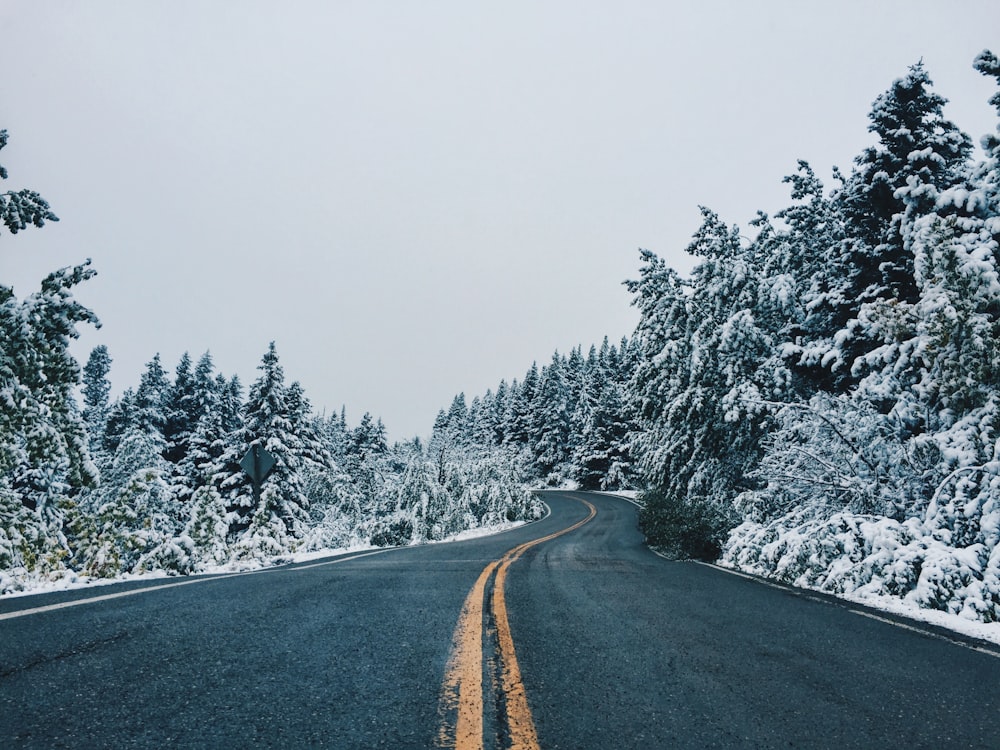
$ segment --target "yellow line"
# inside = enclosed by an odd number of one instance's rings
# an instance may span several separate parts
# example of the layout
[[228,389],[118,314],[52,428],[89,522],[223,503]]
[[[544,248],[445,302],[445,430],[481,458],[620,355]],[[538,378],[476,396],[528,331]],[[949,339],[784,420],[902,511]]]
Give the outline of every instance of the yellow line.
[[491,562],[482,572],[466,598],[453,638],[453,646],[442,691],[442,706],[447,712],[458,708],[453,737],[446,718],[439,734],[439,746],[459,750],[483,750],[484,711],[483,690],[483,637],[482,620],[485,591],[489,578],[496,572],[493,590],[493,614],[502,664],[501,688],[504,694],[511,750],[539,750],[538,739],[521,676],[507,614],[505,588],[507,570],[529,548],[575,530],[591,520],[596,514],[596,508],[588,501],[581,501],[590,509],[588,516],[570,527],[520,545],[508,551],[500,560]]
[[542,538],[521,545],[507,554],[498,570],[494,588],[493,611],[503,667],[502,680],[511,745],[511,750],[537,750],[539,746],[537,735],[521,676],[507,614],[505,595],[506,576],[510,565],[531,547],[575,530],[590,521],[596,514],[596,508],[589,502],[583,501],[590,511],[586,518],[566,529]]
[[450,736],[448,725],[442,725],[439,744],[444,747],[460,748],[464,750],[481,750],[483,746],[482,646],[483,598],[486,584],[498,563],[494,561],[484,569],[466,598],[453,637],[453,649],[448,663],[442,694],[442,702],[447,709],[458,709],[454,736]]
[[507,721],[512,750],[533,750],[539,747],[537,735],[516,656],[506,609],[504,585],[510,560],[498,569],[494,590],[493,611],[497,629],[497,637],[503,665],[501,683],[505,698]]

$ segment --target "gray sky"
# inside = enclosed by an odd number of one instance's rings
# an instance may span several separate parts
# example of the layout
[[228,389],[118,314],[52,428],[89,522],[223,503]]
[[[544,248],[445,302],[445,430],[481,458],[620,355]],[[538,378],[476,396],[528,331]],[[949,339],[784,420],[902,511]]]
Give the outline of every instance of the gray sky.
[[730,223],[746,224],[758,208],[772,213],[789,202],[781,178],[806,158],[825,181],[870,142],[867,116],[872,100],[921,57],[948,106],[945,113],[976,140],[995,129],[991,83],[971,69],[972,59],[987,46],[1000,54],[1000,4],[992,0],[876,2],[480,2],[251,2],[0,0],[0,124],[11,135],[0,159],[12,175],[3,188],[32,187],[49,200],[61,222],[1,239],[0,280],[25,297],[47,272],[91,257],[99,275],[76,293],[103,320],[101,331],[85,330],[75,350],[82,361],[99,342],[111,350],[115,391],[137,384],[144,364],[158,351],[171,371],[182,353],[212,352],[218,369],[250,383],[269,341],[275,339],[288,379],[301,381],[316,409],[346,407],[352,424],[367,410],[384,418],[393,440],[429,433],[435,413],[462,390],[471,398],[560,351],[630,334],[638,318],[621,283],[638,273],[638,247],[652,249],[686,272],[692,265],[683,253],[705,203]]

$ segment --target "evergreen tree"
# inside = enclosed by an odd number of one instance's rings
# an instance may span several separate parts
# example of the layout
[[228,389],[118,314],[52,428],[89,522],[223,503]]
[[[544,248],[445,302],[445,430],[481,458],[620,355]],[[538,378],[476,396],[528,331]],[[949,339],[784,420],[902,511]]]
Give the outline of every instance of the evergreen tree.
[[173,464],[181,463],[187,452],[191,433],[199,417],[201,416],[190,355],[184,352],[177,366],[174,379],[164,394],[163,412],[163,431],[167,446],[165,456],[167,461]]
[[532,429],[534,425],[534,413],[535,403],[539,382],[539,372],[537,363],[533,362],[521,383],[515,380],[510,388],[507,415],[506,439],[508,443],[517,447],[524,447],[530,444],[532,437]]
[[569,453],[568,449],[571,426],[570,391],[564,375],[564,361],[557,351],[550,364],[544,368],[540,377],[537,395],[531,414],[530,448],[533,456],[535,471],[540,478],[557,481],[564,472],[568,472]]
[[[167,452],[168,459],[177,461],[172,465],[174,489],[180,503],[187,503],[198,489],[210,483],[215,472],[219,470],[218,462],[224,452],[225,440],[232,427],[227,425],[222,405],[223,395],[219,389],[225,387],[225,380],[220,381],[213,376],[214,367],[210,353],[206,352],[199,360],[192,375],[183,376],[183,364],[178,368],[179,374],[173,386],[168,421],[173,438]],[[178,383],[187,383],[183,389],[178,387]]]
[[[130,428],[120,442],[101,488],[102,501],[96,512],[96,533],[82,541],[78,556],[85,573],[101,577],[110,577],[142,569],[141,561],[171,540],[182,529],[183,519],[170,484],[168,467],[162,456],[164,445],[162,435],[155,431],[145,431],[137,424]],[[151,569],[161,569],[161,564],[153,563],[144,567]]]
[[[28,575],[58,570],[69,553],[69,541],[66,537],[67,514],[76,515],[75,501],[83,490],[94,486],[98,475],[88,450],[88,436],[72,391],[80,380],[80,368],[68,350],[70,339],[77,337],[77,323],[100,324],[93,312],[73,301],[71,288],[95,275],[89,262],[49,274],[42,282],[40,291],[19,302],[11,288],[0,285],[0,593],[13,585],[3,571],[16,570]],[[31,189],[0,191],[0,220],[12,235],[30,226],[42,227],[46,221],[59,221],[46,200]],[[0,151],[8,144],[8,132],[0,129]],[[0,165],[0,180],[8,180],[8,171]]]
[[108,377],[112,360],[105,345],[99,345],[93,349],[83,370],[82,380],[83,384],[82,392],[84,405],[82,415],[87,430],[91,455],[96,459],[102,452],[102,445],[110,410],[109,400],[111,385]]
[[134,396],[132,417],[135,428],[149,434],[156,434],[166,441],[167,405],[171,386],[160,360],[158,352],[147,365]]
[[135,391],[130,388],[125,390],[119,398],[110,406],[103,434],[101,438],[101,447],[104,454],[108,456],[113,456],[125,434],[135,424]]
[[386,439],[384,426],[381,421],[373,419],[366,411],[357,427],[350,431],[346,456],[346,470],[353,480],[361,498],[362,513],[379,517],[389,512],[389,498],[383,495],[383,459],[389,451]]
[[649,539],[679,555],[712,556],[719,553],[722,540],[739,518],[731,503],[739,491],[754,485],[753,475],[762,453],[761,440],[766,431],[769,414],[768,402],[782,395],[789,378],[775,354],[782,329],[783,280],[766,276],[764,259],[772,236],[764,216],[758,221],[762,229],[759,239],[744,248],[737,228],[728,229],[713,212],[703,209],[704,222],[688,251],[703,259],[695,269],[690,284],[684,284],[654,256],[643,254],[648,264],[640,281],[629,284],[645,317],[638,330],[651,361],[637,370],[635,386],[637,410],[646,432],[637,440],[648,490],[642,525]]
[[504,379],[498,385],[492,401],[490,420],[493,426],[493,444],[502,446],[508,442],[508,431],[509,427],[508,416],[508,406],[510,399],[510,388]]
[[[869,128],[878,138],[877,144],[865,150],[855,161],[855,168],[837,197],[842,206],[849,238],[842,246],[844,275],[837,297],[852,303],[841,311],[849,317],[840,319],[836,340],[843,353],[838,357],[850,366],[862,355],[878,345],[862,328],[863,306],[894,300],[912,304],[918,296],[911,249],[905,245],[902,230],[903,215],[908,210],[924,213],[934,207],[935,194],[958,183],[966,167],[971,150],[971,139],[943,116],[944,98],[930,91],[932,83],[922,64],[916,64],[873,103]],[[921,190],[920,186],[929,186],[933,191]],[[904,196],[909,194],[909,209]]]
[[77,337],[77,323],[99,323],[93,313],[72,299],[71,288],[95,275],[88,263],[54,272],[43,280],[40,291],[19,302],[9,287],[0,287],[0,477],[0,568],[18,568],[29,573],[58,569],[69,552],[65,532],[66,514],[81,489],[95,485],[97,473],[88,452],[86,431],[72,392],[80,377],[80,368],[68,350],[70,339]]
[[[303,456],[294,433],[292,419],[289,412],[288,389],[273,341],[258,367],[261,374],[251,387],[244,413],[243,427],[235,433],[222,459],[228,474],[219,488],[226,501],[230,520],[229,535],[235,540],[236,555],[254,558],[274,556],[296,548],[307,531],[309,501],[304,492],[302,470]],[[239,462],[245,451],[257,444],[275,456],[275,467],[263,482],[259,498],[255,496],[249,479],[239,468]]]
[[[28,189],[0,192],[0,219],[12,235],[30,226],[42,227],[46,221],[58,221],[58,217],[52,212],[47,201],[36,192]],[[8,132],[4,129],[0,129],[0,151],[6,146],[8,141]],[[8,171],[0,164],[0,180],[8,180]]]

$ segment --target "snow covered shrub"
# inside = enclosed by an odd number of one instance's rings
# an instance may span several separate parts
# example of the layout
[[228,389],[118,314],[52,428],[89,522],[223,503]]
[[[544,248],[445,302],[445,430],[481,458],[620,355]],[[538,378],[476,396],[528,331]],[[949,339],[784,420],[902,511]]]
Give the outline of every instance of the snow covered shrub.
[[997,429],[998,395],[991,395],[985,406],[968,413],[943,432],[912,434],[897,413],[882,415],[859,398],[817,396],[806,407],[790,407],[779,413],[780,427],[771,437],[760,471],[764,488],[741,495],[737,502],[749,519],[733,531],[725,545],[721,562],[746,571],[837,594],[893,596],[923,608],[939,609],[982,621],[1000,620],[1000,434]]
[[299,548],[304,531],[298,535],[299,526],[297,522],[290,530],[286,514],[285,491],[277,482],[268,481],[261,492],[259,504],[250,519],[249,526],[241,532],[236,541],[230,547],[231,559],[262,565]]
[[320,517],[313,524],[302,541],[302,551],[312,551],[341,548],[367,544],[367,539],[363,537],[355,519],[343,513],[340,507],[328,506]]
[[191,540],[192,552],[196,568],[200,565],[219,565],[227,560],[229,553],[227,538],[229,525],[224,500],[214,485],[206,485],[194,491],[190,503],[190,517],[185,527],[184,536]]
[[0,594],[20,590],[32,580],[43,580],[64,574],[70,553],[59,516],[56,523],[46,522],[37,512],[24,507],[17,494],[4,487],[0,480]]
[[765,523],[747,521],[734,529],[725,545],[721,560],[723,564],[792,584],[842,594],[872,585],[873,580],[879,579],[880,593],[902,596],[914,588],[919,566],[897,564],[897,551],[922,537],[919,524],[912,521],[903,523],[879,516],[864,516],[845,511],[829,514],[821,507],[801,507]]
[[964,548],[951,546],[918,518],[901,522],[887,518],[842,512],[826,517],[820,512],[801,508],[766,523],[748,521],[735,529],[726,543],[720,564],[788,583],[840,595],[896,597],[921,608],[936,609],[987,622],[1000,620],[1000,552],[979,542]]
[[413,537],[414,529],[413,521],[407,515],[399,514],[393,517],[385,519],[378,523],[370,538],[371,544],[379,547],[400,546],[409,544]]
[[302,541],[302,551],[309,551],[354,546],[366,541],[358,528],[363,514],[364,497],[347,474],[334,467],[324,467],[313,465],[306,468],[305,493],[309,500],[310,525]]
[[528,481],[522,472],[520,460],[513,454],[497,451],[471,461],[466,468],[460,506],[467,508],[476,526],[494,526],[507,522],[533,520],[541,516],[541,507],[528,488]]
[[167,538],[140,558],[136,566],[137,573],[162,571],[170,575],[188,575],[195,572],[198,560],[196,547],[193,540],[189,536],[181,535],[175,537]]

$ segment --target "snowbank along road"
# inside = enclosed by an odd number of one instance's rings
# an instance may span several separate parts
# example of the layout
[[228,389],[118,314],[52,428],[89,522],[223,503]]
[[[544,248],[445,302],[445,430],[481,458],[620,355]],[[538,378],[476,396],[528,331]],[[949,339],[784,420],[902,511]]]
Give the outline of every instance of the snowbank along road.
[[0,601],[0,748],[102,747],[557,748],[854,747],[905,748],[998,747],[996,719],[1000,714],[1000,659],[995,647],[951,637],[922,624],[867,612],[860,608],[758,583],[708,566],[664,561],[644,547],[631,503],[588,493],[542,493],[552,512],[543,521],[485,539],[353,555],[244,575],[134,583]]

